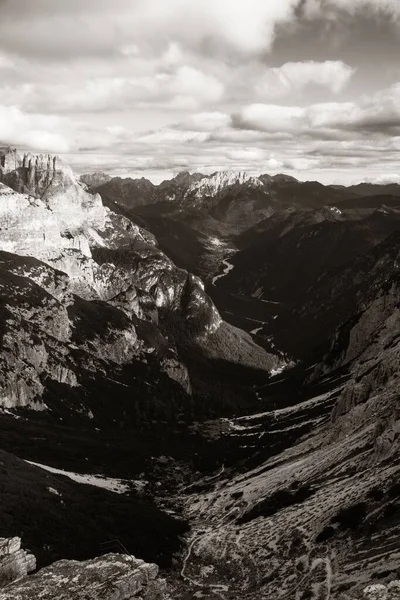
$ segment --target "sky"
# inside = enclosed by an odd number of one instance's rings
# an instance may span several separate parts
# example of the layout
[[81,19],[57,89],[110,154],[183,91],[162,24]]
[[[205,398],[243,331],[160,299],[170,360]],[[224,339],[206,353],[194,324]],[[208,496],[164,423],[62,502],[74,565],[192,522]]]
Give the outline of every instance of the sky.
[[253,174],[285,172],[302,180],[349,184],[361,181],[386,182],[400,180],[400,0],[112,0],[0,0],[0,143],[30,151],[57,153],[79,173],[104,171],[116,176],[147,177],[156,183],[183,170],[211,173],[217,170],[246,170]]

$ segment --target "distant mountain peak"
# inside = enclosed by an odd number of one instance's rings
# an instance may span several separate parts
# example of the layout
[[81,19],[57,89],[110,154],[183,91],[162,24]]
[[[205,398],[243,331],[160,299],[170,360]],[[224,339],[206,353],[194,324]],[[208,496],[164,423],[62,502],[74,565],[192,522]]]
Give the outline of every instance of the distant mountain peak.
[[300,182],[294,177],[286,174],[277,174],[271,177],[276,182],[289,182],[296,183]]
[[245,185],[256,188],[264,187],[262,181],[255,177],[244,171],[218,171],[208,176],[205,176],[201,179],[193,183],[188,189],[187,195],[193,194],[197,197],[202,197],[206,196],[211,197],[215,196],[224,189],[236,185]]
[[91,173],[84,174],[80,176],[80,181],[92,188],[95,189],[100,186],[108,182],[112,179],[111,176],[103,172],[97,172]]

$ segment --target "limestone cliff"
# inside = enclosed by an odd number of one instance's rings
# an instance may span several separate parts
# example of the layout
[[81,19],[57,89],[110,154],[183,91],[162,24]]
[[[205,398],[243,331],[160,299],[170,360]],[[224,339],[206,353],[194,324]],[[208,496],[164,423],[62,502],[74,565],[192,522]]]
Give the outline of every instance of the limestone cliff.
[[13,538],[0,538],[0,589],[9,584],[24,577],[29,573],[35,570],[36,566],[36,560],[34,556],[21,548],[21,540],[18,536]]
[[[1,386],[0,407],[28,407],[42,410],[49,406],[47,395],[56,383],[70,394],[77,390],[75,408],[90,418],[98,412],[88,397],[82,402],[90,371],[120,381],[114,370],[146,366],[147,372],[143,379],[149,387],[152,378],[161,391],[163,376],[178,382],[185,392],[191,392],[190,378],[181,346],[193,348],[193,352],[216,359],[230,360],[267,371],[277,366],[279,359],[268,354],[247,337],[243,342],[228,326],[221,328],[222,319],[208,296],[200,279],[177,267],[158,247],[154,236],[124,217],[105,208],[99,195],[91,193],[57,157],[24,155],[21,159],[14,151],[0,152],[0,265],[1,310],[4,316],[0,377]],[[137,379],[131,377],[128,387]]]

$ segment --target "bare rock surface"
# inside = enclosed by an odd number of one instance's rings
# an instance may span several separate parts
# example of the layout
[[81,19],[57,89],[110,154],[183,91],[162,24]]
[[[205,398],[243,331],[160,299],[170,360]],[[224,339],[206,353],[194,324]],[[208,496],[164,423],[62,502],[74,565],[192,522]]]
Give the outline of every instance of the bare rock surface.
[[35,570],[36,566],[36,560],[34,556],[21,548],[21,540],[18,536],[11,538],[0,538],[0,589],[14,581],[15,581],[24,577],[29,573]]
[[[80,400],[91,370],[118,382],[122,378],[114,371],[121,369],[147,370],[145,385],[150,389],[153,385],[162,387],[161,379],[165,376],[187,393],[191,393],[192,385],[186,362],[187,347],[206,360],[224,360],[267,372],[280,365],[280,358],[264,351],[249,337],[224,324],[199,278],[176,266],[158,247],[154,236],[122,215],[116,214],[104,207],[100,196],[90,191],[58,157],[25,155],[21,157],[13,150],[0,151],[0,287],[2,298],[3,329],[2,334],[3,350],[0,362],[0,407],[47,410],[46,392],[55,386],[62,386],[65,392],[78,398],[79,412],[92,419],[93,409]],[[142,386],[141,379],[131,378],[131,384]]]
[[158,567],[154,564],[150,564],[131,556],[115,554],[108,554],[97,558],[83,562],[65,560],[59,561],[20,581],[0,591],[0,600],[29,600],[33,598],[65,600],[79,599],[90,600],[129,600],[136,598],[143,600],[166,600],[166,582],[158,576]]

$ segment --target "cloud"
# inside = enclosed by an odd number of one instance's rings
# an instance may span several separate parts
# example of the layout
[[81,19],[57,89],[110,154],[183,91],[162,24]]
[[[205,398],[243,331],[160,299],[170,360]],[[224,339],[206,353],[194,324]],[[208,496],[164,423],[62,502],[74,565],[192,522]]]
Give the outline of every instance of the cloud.
[[350,15],[354,15],[361,11],[373,14],[386,15],[395,20],[400,19],[400,6],[398,0],[305,0],[302,4],[303,13],[309,18],[317,18],[321,16],[336,18],[340,17],[342,12]]
[[[51,0],[35,0],[35,4],[20,0],[6,0],[0,7],[0,35],[3,45],[21,54],[44,57],[51,47],[54,58],[78,55],[97,56],[111,55],[119,48],[125,48],[130,44],[149,46],[154,50],[165,47],[167,41],[173,39],[187,48],[195,49],[200,52],[219,52],[256,53],[271,47],[274,38],[276,25],[292,19],[297,0],[247,0],[245,6],[241,0],[200,0],[170,0],[163,2],[156,0],[116,0],[112,3],[102,0],[79,2],[55,3]],[[29,35],[24,35],[27,25],[29,25]]]
[[375,132],[385,135],[400,135],[400,82],[371,96],[362,98],[359,102],[334,102],[314,104],[305,107],[285,106],[270,104],[253,104],[245,107],[233,116],[233,123],[236,128],[268,132],[306,133],[310,135],[318,135],[317,130],[324,135],[329,135],[329,130],[335,139],[335,132],[342,134],[357,131],[361,133]]
[[0,52],[0,71],[2,70],[6,70],[13,69],[15,68],[15,64],[13,60],[8,56],[7,56]]
[[310,85],[316,85],[324,87],[336,94],[342,91],[356,70],[346,64],[342,61],[327,61],[323,62],[309,61],[304,62],[288,62],[278,68],[271,69],[275,75],[276,75],[283,87],[289,90],[301,90]]
[[176,46],[203,56],[219,56],[233,61],[243,56],[262,56],[271,49],[279,27],[296,24],[300,14],[309,19],[338,19],[342,15],[354,16],[358,12],[384,15],[396,22],[400,20],[400,9],[398,0],[245,0],[139,0],[70,0],[66,2],[55,2],[51,0],[36,0],[32,3],[25,0],[3,0],[0,6],[0,39],[4,49],[31,59],[72,61],[77,58],[92,57],[113,60],[118,54],[128,56],[138,51],[150,56],[159,56],[173,42]]
[[[173,171],[180,168],[208,171],[219,168],[246,169],[253,172],[272,169],[303,173],[323,170],[360,168],[375,174],[374,168],[393,172],[400,148],[400,83],[371,94],[375,78],[382,87],[397,79],[381,76],[385,62],[365,40],[365,62],[361,50],[352,54],[327,43],[323,56],[315,52],[319,37],[342,28],[350,31],[355,18],[382,15],[396,27],[400,21],[400,3],[387,0],[192,0],[73,0],[64,3],[51,0],[0,0],[0,135],[5,143],[64,153],[69,147],[74,163],[114,171]],[[315,20],[315,39],[302,39],[311,31],[310,20]],[[370,60],[367,83],[362,65]],[[385,166],[378,167],[381,156],[385,156]]]
[[356,69],[348,65],[342,61],[331,61],[319,62],[310,60],[301,62],[288,62],[279,67],[264,69],[263,72],[255,71],[254,76],[255,81],[254,88],[255,96],[259,99],[279,99],[285,97],[293,97],[293,95],[305,92],[308,88],[317,86],[334,94],[339,94],[346,86],[354,74]]
[[219,112],[204,112],[191,115],[179,123],[174,126],[179,129],[203,132],[210,132],[218,130],[218,129],[230,126],[231,122],[231,116],[225,113]]
[[393,183],[400,184],[400,174],[389,173],[388,174],[377,176],[369,177],[371,176],[366,176],[363,180],[363,181],[368,183],[380,185],[384,185]]
[[253,104],[243,108],[239,113],[234,114],[232,118],[234,126],[239,129],[252,129],[267,132],[294,132],[301,128],[301,124],[305,117],[306,110],[300,107],[262,104]]
[[53,130],[58,128],[59,124],[56,118],[50,116],[36,115],[28,115],[14,107],[0,105],[0,137],[2,143],[27,147],[33,150],[46,151],[58,153],[68,152],[69,148],[69,144],[66,138],[58,133],[53,133]]
[[94,111],[103,112],[121,110],[131,110],[136,106],[145,103],[149,106],[161,105],[171,108],[180,108],[184,110],[196,110],[202,106],[220,101],[224,93],[224,85],[215,77],[191,66],[181,65],[167,71],[162,69],[160,64],[148,63],[146,74],[128,77],[106,77],[90,78],[85,81],[59,82],[52,83],[40,82],[0,85],[0,97],[4,103],[16,105],[25,110],[32,111],[50,110],[62,113],[90,112]]

